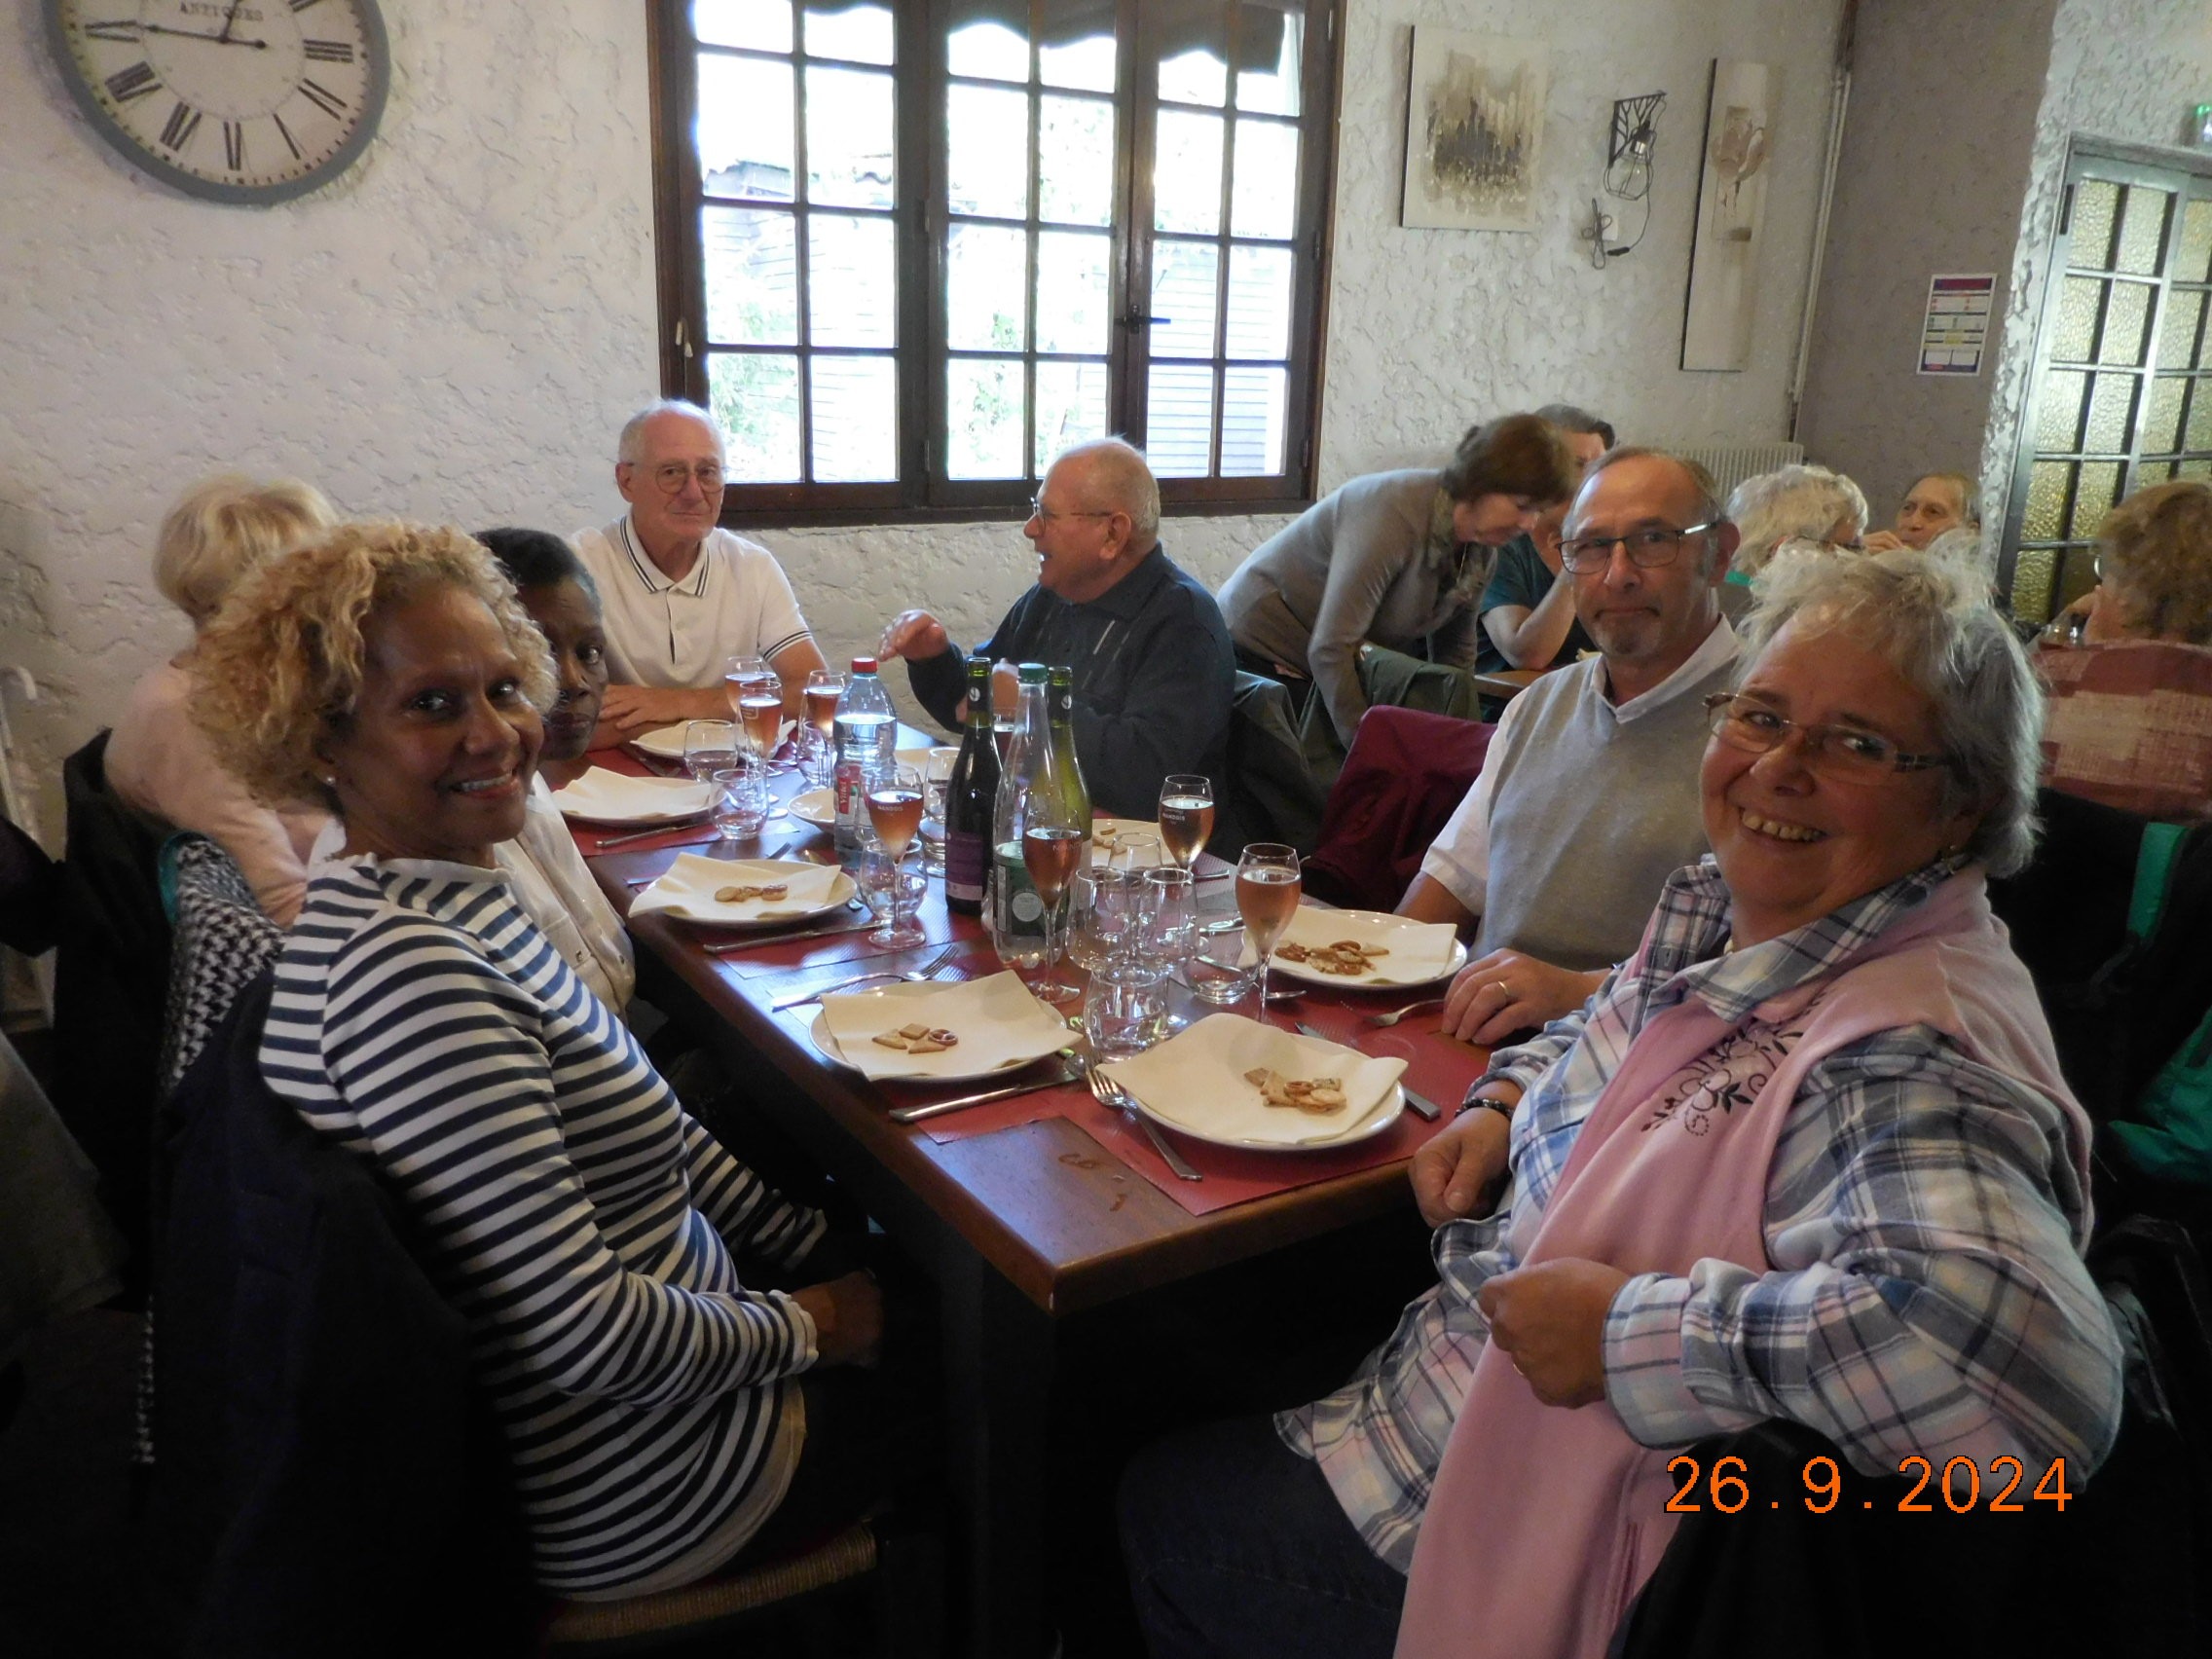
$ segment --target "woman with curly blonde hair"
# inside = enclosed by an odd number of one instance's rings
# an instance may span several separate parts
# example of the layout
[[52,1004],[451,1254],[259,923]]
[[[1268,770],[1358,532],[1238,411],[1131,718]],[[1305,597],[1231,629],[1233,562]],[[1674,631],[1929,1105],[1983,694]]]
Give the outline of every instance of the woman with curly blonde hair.
[[750,1289],[739,1273],[803,1276],[826,1225],[766,1187],[690,1120],[621,1020],[592,994],[517,902],[493,849],[520,831],[554,687],[545,642],[484,548],[458,530],[375,522],[347,526],[260,572],[225,606],[195,659],[199,716],[227,764],[268,797],[320,791],[343,825],[343,852],[314,867],[301,915],[280,952],[259,1060],[269,1086],[312,1125],[369,1161],[423,1222],[431,1272],[470,1327],[479,1379],[500,1420],[538,1583],[571,1598],[612,1598],[688,1583],[738,1555],[857,1513],[850,1448],[830,1427],[851,1410],[846,1389],[804,1372],[871,1356],[881,1330],[874,1282],[857,1273],[790,1293]]
[[106,783],[127,805],[166,824],[209,836],[235,859],[264,910],[280,925],[289,925],[301,903],[310,850],[330,819],[311,798],[273,796],[274,804],[254,798],[239,778],[217,762],[189,712],[190,665],[202,631],[241,578],[337,522],[329,502],[312,486],[288,479],[263,484],[236,473],[207,478],[185,494],[166,514],[158,533],[153,567],[157,588],[194,623],[195,643],[140,679],[111,733],[104,757]]
[[2044,741],[2050,787],[2148,816],[2212,816],[2212,483],[2179,479],[2140,491],[2110,512],[2097,532],[2100,585],[2070,609],[2082,617],[2085,648],[2046,650],[2038,660],[2052,694]]

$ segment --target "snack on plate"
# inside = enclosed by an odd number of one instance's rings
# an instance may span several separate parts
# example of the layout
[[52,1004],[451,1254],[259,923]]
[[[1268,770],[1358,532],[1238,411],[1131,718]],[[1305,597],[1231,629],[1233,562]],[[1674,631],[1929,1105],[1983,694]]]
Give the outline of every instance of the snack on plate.
[[1110,820],[1101,820],[1094,823],[1090,833],[1094,846],[1110,850],[1114,847],[1120,838],[1122,830],[1120,824]]
[[1262,1091],[1267,1104],[1272,1107],[1298,1109],[1310,1115],[1327,1115],[1345,1106],[1347,1099],[1341,1080],[1333,1077],[1309,1080],[1286,1078],[1272,1068],[1249,1069],[1244,1075],[1245,1081]]
[[781,901],[788,895],[788,883],[747,884],[725,886],[718,889],[714,896],[717,903],[739,903],[753,900]]
[[944,1028],[932,1028],[918,1022],[911,1022],[900,1028],[875,1035],[871,1040],[877,1045],[912,1054],[927,1054],[944,1051],[958,1045],[959,1037],[955,1032]]
[[1309,946],[1291,940],[1278,945],[1275,954],[1281,959],[1303,965],[1316,972],[1341,977],[1356,977],[1372,971],[1378,959],[1390,954],[1387,947],[1365,945],[1357,940],[1338,940],[1324,947]]

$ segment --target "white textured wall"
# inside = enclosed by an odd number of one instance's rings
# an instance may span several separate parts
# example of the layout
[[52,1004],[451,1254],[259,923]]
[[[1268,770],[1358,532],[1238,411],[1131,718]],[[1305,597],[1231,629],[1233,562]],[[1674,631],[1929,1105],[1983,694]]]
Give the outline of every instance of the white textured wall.
[[[1321,484],[1444,451],[1470,420],[1565,397],[1611,418],[1626,440],[1681,444],[1784,438],[1827,120],[1829,75],[1839,5],[1821,0],[1353,0],[1347,26]],[[1542,225],[1534,236],[1398,228],[1412,24],[1548,40],[1552,77],[1541,165]],[[1711,61],[1717,55],[1771,63],[1777,116],[1751,367],[1740,373],[1685,373],[1677,368]],[[1601,185],[1612,99],[1663,90],[1669,97],[1660,125],[1650,230],[1636,253],[1598,272],[1576,235]],[[1641,222],[1642,206],[1604,201],[1624,239]]]
[[[1800,434],[1812,457],[1850,474],[1866,492],[1876,525],[1886,525],[1911,480],[1927,470],[1978,472],[2037,117],[2048,69],[2050,27],[2058,0],[1863,0],[1858,16],[1848,125],[1839,167]],[[1936,273],[1995,273],[1997,319],[1980,376],[1922,377],[1916,369],[1929,281]]]
[[[270,210],[225,208],[170,194],[112,156],[74,110],[49,62],[36,6],[23,0],[0,33],[0,661],[30,667],[49,694],[16,719],[30,761],[45,772],[114,715],[133,679],[184,636],[145,578],[147,549],[164,506],[194,479],[222,466],[313,478],[346,510],[573,528],[613,516],[609,441],[621,415],[657,389],[644,12],[637,0],[386,0],[397,73],[380,136],[361,166],[321,197]],[[1661,441],[1779,437],[1805,282],[1835,0],[1350,0],[1321,482],[1439,454],[1469,419],[1562,395],[1598,406],[1634,437]],[[1397,228],[1410,24],[1540,35],[1554,49],[1541,234],[1514,237]],[[1781,104],[1753,369],[1732,376],[1676,370],[1709,58],[1722,52],[1774,63]],[[940,608],[961,634],[985,633],[1032,571],[1016,527],[1000,525],[771,534],[831,655],[871,641],[885,615],[917,598]],[[1572,229],[1602,166],[1610,98],[1661,88],[1668,92],[1653,225],[1639,253],[1603,275],[1588,268]],[[1216,581],[1280,520],[1174,520],[1167,544],[1203,578]]]
[[2184,111],[2212,91],[2212,7],[2199,0],[2062,0],[2053,22],[2049,66],[2033,137],[2028,178],[2012,260],[2003,345],[1997,362],[1981,465],[1985,487],[1985,545],[1993,548],[2004,522],[2032,365],[2036,309],[2043,297],[2071,136],[2082,133],[2155,145],[2176,144]]

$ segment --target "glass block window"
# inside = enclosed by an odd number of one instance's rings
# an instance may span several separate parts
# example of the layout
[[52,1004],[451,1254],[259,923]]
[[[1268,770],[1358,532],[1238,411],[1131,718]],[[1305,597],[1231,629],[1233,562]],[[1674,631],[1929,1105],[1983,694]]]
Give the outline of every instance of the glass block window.
[[2000,578],[2016,617],[2044,623],[2094,584],[2094,535],[2106,512],[2139,488],[2177,477],[2212,477],[2212,346],[2205,331],[2212,288],[2212,178],[2077,153],[2071,166],[2039,337],[2032,392],[2009,510]]

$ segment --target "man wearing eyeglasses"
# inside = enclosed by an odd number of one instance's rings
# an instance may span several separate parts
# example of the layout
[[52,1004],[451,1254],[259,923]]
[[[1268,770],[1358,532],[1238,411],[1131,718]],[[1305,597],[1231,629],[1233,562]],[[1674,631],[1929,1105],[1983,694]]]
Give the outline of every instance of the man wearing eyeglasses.
[[631,510],[605,529],[581,531],[572,539],[602,597],[611,681],[602,707],[599,741],[613,743],[657,726],[696,718],[731,718],[722,679],[725,659],[736,654],[764,656],[781,679],[788,712],[796,713],[808,673],[825,665],[784,572],[768,549],[718,528],[727,458],[721,437],[708,412],[684,401],[648,404],[624,425],[618,443],[615,483]]
[[[1196,773],[1223,781],[1235,669],[1229,630],[1209,590],[1169,560],[1159,539],[1160,490],[1141,452],[1110,437],[1076,445],[1049,467],[1023,529],[1038,557],[1036,586],[1018,600],[978,652],[999,664],[1031,661],[1073,668],[1077,755],[1094,804],[1114,815],[1149,820],[1156,815],[1162,779],[1170,773]],[[966,685],[966,659],[934,613],[917,608],[898,615],[884,631],[878,655],[905,658],[913,694],[938,721],[953,727]]]
[[1618,448],[1593,465],[1567,519],[1560,551],[1572,579],[1575,615],[1599,654],[1542,677],[1509,704],[1472,789],[1425,858],[1399,912],[1430,921],[1480,922],[1469,966],[1453,981],[1445,1029],[1487,1045],[1582,1005],[1610,966],[1632,953],[1667,876],[1707,851],[1698,794],[1699,759],[1710,735],[1705,698],[1725,688],[1739,645],[1716,601],[1737,540],[1711,477],[1693,463],[1655,451]]

